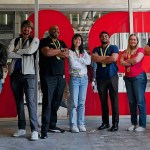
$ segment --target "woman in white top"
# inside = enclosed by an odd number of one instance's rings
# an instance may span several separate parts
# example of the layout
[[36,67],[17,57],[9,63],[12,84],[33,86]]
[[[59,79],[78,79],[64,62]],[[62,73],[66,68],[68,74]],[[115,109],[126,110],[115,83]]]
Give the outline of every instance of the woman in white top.
[[90,65],[91,61],[91,57],[89,55],[83,48],[83,40],[81,35],[79,34],[75,34],[72,39],[72,43],[71,50],[69,50],[69,62],[70,76],[71,74],[70,81],[70,102],[71,100],[70,109],[70,128],[72,132],[76,132],[77,134],[80,130],[80,132],[84,132],[86,131],[84,118],[85,110],[85,103],[87,90],[88,82],[87,69],[87,65]]

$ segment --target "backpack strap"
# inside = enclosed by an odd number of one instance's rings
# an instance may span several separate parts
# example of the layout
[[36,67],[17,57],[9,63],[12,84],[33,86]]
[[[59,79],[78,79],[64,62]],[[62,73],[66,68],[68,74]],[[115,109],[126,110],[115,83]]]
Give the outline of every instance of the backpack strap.
[[[16,47],[20,39],[21,37],[22,39],[22,35],[19,36],[19,37],[15,39],[14,44],[15,48]],[[34,58],[34,66],[35,64],[35,63],[37,51],[32,54]],[[28,38],[30,45],[33,40],[33,37],[30,36],[29,39]],[[23,54],[26,56],[31,56],[28,54]],[[24,46],[24,45],[23,44],[23,46]]]
[[19,37],[15,39],[14,44],[15,48],[16,47],[21,37],[19,35]]
[[[15,39],[14,46],[16,47],[20,39],[21,37],[22,39],[22,35],[19,36],[19,37]],[[30,36],[28,40],[29,40],[30,44],[31,43],[33,39],[34,38]]]

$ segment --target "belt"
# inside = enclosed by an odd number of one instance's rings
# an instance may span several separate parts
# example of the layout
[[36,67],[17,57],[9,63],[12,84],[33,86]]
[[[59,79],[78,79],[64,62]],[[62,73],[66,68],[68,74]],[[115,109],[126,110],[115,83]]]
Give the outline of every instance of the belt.
[[85,77],[88,75],[86,74],[81,75],[71,74],[72,77],[76,77],[80,78]]

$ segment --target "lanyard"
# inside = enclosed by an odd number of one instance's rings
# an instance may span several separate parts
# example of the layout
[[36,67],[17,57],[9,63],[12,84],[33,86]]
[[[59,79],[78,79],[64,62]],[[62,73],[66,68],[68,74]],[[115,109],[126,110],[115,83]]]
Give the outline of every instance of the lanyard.
[[54,42],[51,37],[50,37],[56,49],[59,49],[60,48],[60,44],[59,40],[57,40]]
[[136,54],[136,50],[133,51],[127,50],[127,58],[130,59],[131,57],[131,55],[135,55]]
[[[127,58],[130,59],[131,55],[131,51],[129,49],[127,52]],[[129,73],[131,69],[130,67],[131,66],[127,67],[126,68],[127,73]]]
[[129,49],[127,52],[127,58],[130,59],[131,57],[131,53]]
[[[106,47],[106,48],[104,52],[104,54],[101,47],[100,48],[101,56],[106,56],[107,49],[109,48],[110,44]],[[106,67],[106,64],[102,63],[102,67]]]
[[53,40],[53,43],[57,49],[60,48],[60,43],[57,39],[55,43]]
[[106,56],[106,53],[110,45],[110,43],[106,48],[104,52],[104,54],[101,47],[100,48],[101,56]]
[[75,53],[77,57],[80,57],[80,52],[75,50]]
[[[130,59],[131,58],[131,54],[132,54],[130,50],[127,50],[127,58]],[[131,66],[128,66],[126,70],[127,70],[128,74],[130,72],[131,68]],[[136,51],[135,50],[135,52],[136,52]],[[134,52],[134,54],[135,54],[135,53]]]
[[[52,40],[53,44],[54,44],[56,49],[60,49],[60,43],[57,39],[55,42]],[[56,56],[57,59],[60,60],[60,57]],[[50,36],[50,38],[51,38],[51,37]]]

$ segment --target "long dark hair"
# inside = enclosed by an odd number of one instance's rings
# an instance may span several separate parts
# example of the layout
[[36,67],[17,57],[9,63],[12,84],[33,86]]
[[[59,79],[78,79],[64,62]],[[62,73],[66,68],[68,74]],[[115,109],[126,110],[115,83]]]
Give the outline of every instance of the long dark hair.
[[150,45],[150,37],[147,44],[149,47]]
[[74,51],[75,51],[75,48],[73,42],[75,38],[76,40],[79,36],[81,39],[81,45],[79,46],[79,50],[80,54],[84,53],[83,46],[83,39],[81,35],[77,33],[78,34],[74,34],[73,38],[72,36],[72,41],[71,50]]

